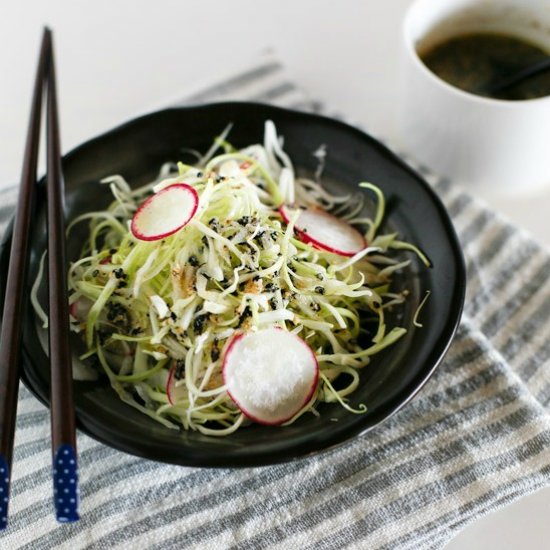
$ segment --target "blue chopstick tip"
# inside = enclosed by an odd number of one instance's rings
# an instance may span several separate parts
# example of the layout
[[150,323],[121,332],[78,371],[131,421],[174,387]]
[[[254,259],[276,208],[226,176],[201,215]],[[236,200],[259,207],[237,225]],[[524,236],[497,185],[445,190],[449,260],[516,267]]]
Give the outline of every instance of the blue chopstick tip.
[[9,468],[6,460],[4,456],[0,455],[0,530],[5,530],[7,527],[8,508],[9,500]]
[[71,445],[63,444],[58,449],[54,456],[53,463],[54,499],[54,504],[57,521],[64,523],[78,521],[80,518],[78,511],[79,497],[77,460],[75,450]]

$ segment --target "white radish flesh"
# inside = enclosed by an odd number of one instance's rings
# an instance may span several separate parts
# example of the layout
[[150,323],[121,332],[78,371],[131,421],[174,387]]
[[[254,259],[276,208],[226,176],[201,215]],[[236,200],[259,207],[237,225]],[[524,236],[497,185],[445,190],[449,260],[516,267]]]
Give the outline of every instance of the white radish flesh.
[[182,183],[178,183],[163,189],[142,203],[136,212],[131,222],[131,231],[138,240],[149,241],[160,240],[173,234],[186,225],[193,217],[198,207],[199,199],[196,191],[189,185]]
[[[350,257],[361,251],[367,246],[367,242],[361,233],[347,222],[319,208],[309,207],[301,210],[295,225],[299,237],[303,242],[312,244],[317,248],[336,254]],[[289,223],[294,211],[286,206],[282,206],[279,211],[285,222]]]
[[289,420],[301,410],[313,396],[318,383],[319,369],[315,355],[307,343],[297,336],[279,328],[271,328],[254,332],[250,332],[234,336],[225,354],[223,364],[223,377],[229,395],[243,413],[253,421],[267,425],[277,425]]
[[92,306],[93,302],[85,297],[81,296],[74,302],[69,306],[69,312],[70,316],[76,320],[81,322],[85,321]]

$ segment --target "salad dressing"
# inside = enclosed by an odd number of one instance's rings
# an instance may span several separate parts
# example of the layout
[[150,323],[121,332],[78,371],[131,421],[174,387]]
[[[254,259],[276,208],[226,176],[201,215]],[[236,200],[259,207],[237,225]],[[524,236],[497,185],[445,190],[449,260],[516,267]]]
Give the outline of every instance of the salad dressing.
[[548,58],[550,53],[537,45],[511,35],[486,32],[461,34],[430,46],[421,48],[418,53],[424,64],[436,75],[450,84],[465,91],[498,99],[515,100],[525,100],[538,98],[550,95],[550,71],[538,74],[498,93],[489,94],[484,91],[488,84],[500,81],[517,73],[522,70]]

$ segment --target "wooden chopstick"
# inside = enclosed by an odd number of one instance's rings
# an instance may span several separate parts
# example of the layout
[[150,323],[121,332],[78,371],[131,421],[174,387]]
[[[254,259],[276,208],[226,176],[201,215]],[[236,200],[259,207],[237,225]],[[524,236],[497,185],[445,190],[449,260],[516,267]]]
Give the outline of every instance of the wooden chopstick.
[[77,464],[75,419],[72,386],[72,360],[69,341],[69,321],[65,251],[64,197],[64,181],[61,160],[53,38],[52,41],[48,79],[47,110],[46,118],[47,128],[47,197],[48,261],[49,311],[49,353],[51,372],[50,398],[51,408],[51,427],[53,462],[54,501],[57,521],[70,522],[79,520],[78,507],[79,494]]
[[79,495],[74,407],[72,388],[72,359],[70,351],[65,251],[64,197],[64,184],[61,159],[55,69],[52,32],[46,28],[43,36],[34,88],[18,203],[15,219],[6,288],[0,346],[0,530],[7,527],[8,508],[19,378],[21,329],[32,215],[34,209],[42,102],[45,88],[47,91],[46,118],[47,128],[47,202],[49,321],[49,354],[51,378],[50,391],[54,494],[54,504],[57,521],[70,522],[79,520],[78,507]]
[[51,48],[51,32],[46,28],[43,35],[34,86],[17,207],[15,217],[11,247],[0,338],[0,529],[5,529],[7,525],[10,483],[19,382],[21,329],[29,245],[29,237],[34,207],[37,173],[43,86],[47,72]]

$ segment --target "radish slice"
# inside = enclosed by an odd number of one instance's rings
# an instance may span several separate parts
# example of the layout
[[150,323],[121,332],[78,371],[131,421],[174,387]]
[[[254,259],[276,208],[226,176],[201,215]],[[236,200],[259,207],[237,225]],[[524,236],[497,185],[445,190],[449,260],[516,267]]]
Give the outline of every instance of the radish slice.
[[[352,257],[367,246],[367,242],[361,233],[347,222],[323,210],[316,208],[301,209],[296,225],[296,230],[300,240],[305,243],[310,243],[320,249],[343,256]],[[282,205],[279,210],[285,222],[289,223],[293,211],[289,207]]]
[[270,328],[264,330],[240,334],[234,337],[230,343],[223,360],[223,377],[229,395],[243,413],[253,421],[267,425],[277,425],[289,420],[311,399],[318,382],[319,368],[315,355],[307,343],[297,336],[278,328]]
[[166,384],[166,392],[168,400],[171,405],[176,405],[180,401],[186,396],[186,388],[184,384],[182,385],[176,386],[177,381],[175,375],[177,368],[177,362],[174,361],[169,371],[168,378]]
[[171,235],[186,225],[193,217],[198,207],[199,199],[196,190],[183,182],[166,187],[142,203],[134,215],[131,222],[131,231],[137,239],[145,241],[153,241],[162,239]]
[[87,319],[88,314],[93,304],[92,301],[84,297],[80,297],[79,299],[72,303],[69,307],[69,312],[70,316],[77,320],[81,322]]

